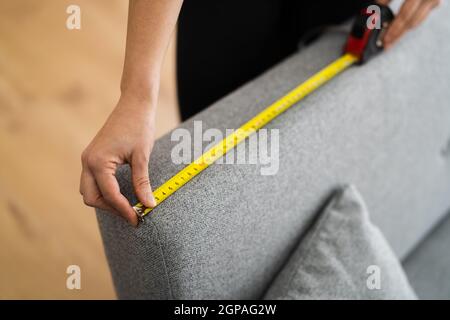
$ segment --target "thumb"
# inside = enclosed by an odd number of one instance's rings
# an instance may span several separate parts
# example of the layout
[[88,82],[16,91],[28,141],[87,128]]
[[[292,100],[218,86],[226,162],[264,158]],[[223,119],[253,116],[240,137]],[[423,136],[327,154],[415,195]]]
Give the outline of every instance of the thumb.
[[153,195],[150,184],[148,168],[148,158],[144,156],[133,155],[131,163],[132,175],[132,179],[133,185],[136,195],[138,199],[144,206],[148,207],[152,207],[156,206],[156,202]]

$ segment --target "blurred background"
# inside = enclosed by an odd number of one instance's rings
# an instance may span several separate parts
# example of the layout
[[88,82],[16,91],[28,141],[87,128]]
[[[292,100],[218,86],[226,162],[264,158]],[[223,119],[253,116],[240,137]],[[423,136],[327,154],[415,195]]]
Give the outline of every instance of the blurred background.
[[[125,44],[128,1],[124,0],[0,0],[0,244],[0,298],[77,299],[114,299],[115,296],[93,209],[84,206],[78,191],[81,152],[102,125],[118,99]],[[157,135],[160,136],[176,126],[179,120],[176,98],[175,75],[175,52],[173,40],[164,65],[158,111]],[[81,267],[81,290],[67,290],[66,285],[66,268],[73,263]],[[81,7],[81,30],[67,30],[66,25],[66,9],[71,3]]]

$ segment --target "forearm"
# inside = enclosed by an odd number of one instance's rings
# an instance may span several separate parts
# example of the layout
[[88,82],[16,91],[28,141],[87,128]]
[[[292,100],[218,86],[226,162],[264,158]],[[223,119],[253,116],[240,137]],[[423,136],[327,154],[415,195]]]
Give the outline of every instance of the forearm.
[[164,56],[174,29],[183,0],[129,0],[129,6],[128,27],[126,45],[126,50],[124,66],[121,83],[121,91],[123,96],[131,97],[142,100],[151,101],[156,101],[159,88],[160,72]]

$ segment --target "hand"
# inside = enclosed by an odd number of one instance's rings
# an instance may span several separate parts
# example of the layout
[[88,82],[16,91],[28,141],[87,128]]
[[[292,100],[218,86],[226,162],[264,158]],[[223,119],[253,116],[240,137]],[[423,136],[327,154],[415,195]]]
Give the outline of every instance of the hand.
[[80,192],[86,205],[106,210],[119,215],[129,221],[133,226],[137,226],[138,222],[137,216],[128,201],[121,193],[115,175],[117,169],[120,164],[129,163],[132,171],[132,181],[135,192],[139,201],[148,207],[154,207],[156,203],[151,190],[148,171],[148,163],[154,140],[154,105],[146,100],[139,101],[134,98],[122,96],[117,105],[102,128],[82,154],[82,169],[80,185]]
[[[440,4],[440,0],[404,0],[399,12],[389,28],[384,38],[384,47],[387,49],[391,47],[400,38],[408,31],[416,27],[424,21],[432,10]],[[379,0],[378,3],[387,5],[391,0]]]

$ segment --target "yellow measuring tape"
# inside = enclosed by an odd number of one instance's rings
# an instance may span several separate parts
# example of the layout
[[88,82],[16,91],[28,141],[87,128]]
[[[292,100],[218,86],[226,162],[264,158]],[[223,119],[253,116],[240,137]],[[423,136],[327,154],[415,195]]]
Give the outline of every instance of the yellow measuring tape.
[[[176,174],[154,191],[154,195],[157,205],[158,205],[174,193],[189,181],[241,142],[285,111],[337,75],[353,64],[358,61],[357,57],[351,54],[345,54],[315,74],[307,80],[266,108],[239,128],[219,142],[190,164]],[[151,208],[145,208],[141,202],[132,207],[141,219],[153,210]]]

